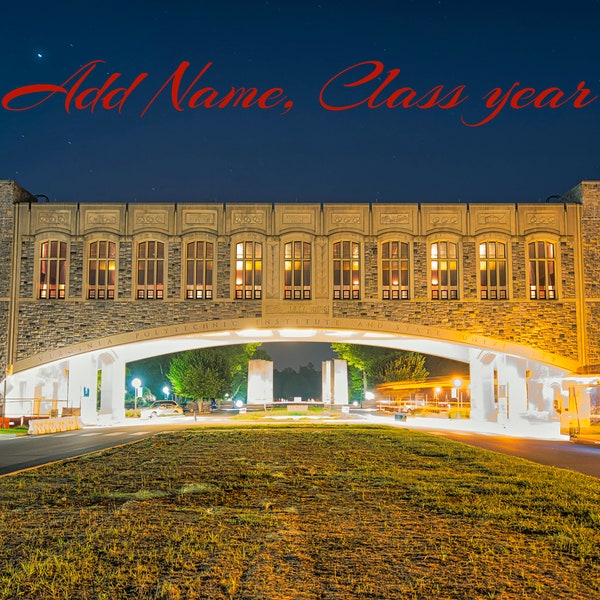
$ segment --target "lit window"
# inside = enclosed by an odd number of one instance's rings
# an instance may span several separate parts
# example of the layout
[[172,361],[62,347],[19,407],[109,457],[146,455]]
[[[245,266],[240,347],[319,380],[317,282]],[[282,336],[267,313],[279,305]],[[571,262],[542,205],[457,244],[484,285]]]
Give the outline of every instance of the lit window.
[[506,244],[499,242],[492,241],[479,243],[479,268],[480,282],[479,280],[480,299],[501,300],[507,299],[507,267]]
[[311,247],[310,243],[295,241],[284,244],[284,299],[311,299]]
[[164,243],[157,241],[145,241],[138,244],[137,267],[137,293],[136,295],[138,299],[163,299],[164,295]]
[[430,253],[430,278],[432,299],[437,300],[458,299],[458,265],[457,244],[452,242],[440,241],[431,244]]
[[409,299],[409,244],[405,242],[386,242],[382,244],[382,297],[384,300],[389,299]]
[[333,244],[333,269],[334,279],[333,283],[334,299],[360,299],[360,244],[356,242],[342,241]]
[[236,243],[236,268],[235,295],[236,299],[260,299],[262,296],[262,244],[258,242],[249,242]]
[[58,241],[46,241],[41,244],[40,265],[40,278],[39,299],[64,299],[66,287],[67,243]]
[[528,244],[529,274],[529,279],[530,299],[556,299],[556,269],[555,246],[552,242],[542,241],[535,241]]
[[101,241],[94,241],[89,244],[88,269],[88,299],[114,299],[115,288],[116,246],[115,242]]
[[213,245],[211,242],[197,241],[186,244],[186,299],[212,299],[213,295]]

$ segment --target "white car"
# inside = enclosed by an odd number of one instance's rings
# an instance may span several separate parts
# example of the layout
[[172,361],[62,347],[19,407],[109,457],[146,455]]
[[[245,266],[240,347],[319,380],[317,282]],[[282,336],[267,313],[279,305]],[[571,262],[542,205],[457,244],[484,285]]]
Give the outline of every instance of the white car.
[[140,413],[141,419],[147,419],[159,416],[172,415],[183,415],[183,408],[174,401],[164,400],[166,401],[158,401],[154,402],[148,407],[141,409]]

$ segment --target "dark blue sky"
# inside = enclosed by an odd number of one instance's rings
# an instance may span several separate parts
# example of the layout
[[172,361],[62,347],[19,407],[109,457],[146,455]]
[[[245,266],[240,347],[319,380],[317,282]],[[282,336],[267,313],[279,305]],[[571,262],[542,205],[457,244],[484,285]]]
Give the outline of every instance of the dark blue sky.
[[[476,122],[489,113],[482,97],[493,88],[509,89],[516,81],[539,92],[556,87],[568,98],[583,80],[593,96],[600,96],[599,1],[568,2],[338,1],[204,1],[41,2],[33,1],[4,9],[0,39],[0,98],[22,86],[42,83],[59,85],[92,60],[107,61],[92,72],[81,88],[102,86],[111,73],[123,73],[115,86],[127,86],[141,73],[148,74],[125,102],[120,114],[115,110],[65,110],[65,95],[57,94],[31,110],[10,111],[0,107],[0,179],[14,179],[31,192],[60,201],[210,201],[229,202],[326,201],[451,202],[537,201],[566,191],[582,179],[600,179],[600,99],[577,110],[572,101],[559,108],[504,108],[494,120],[479,127],[467,127],[460,121]],[[325,93],[329,101],[349,104],[366,98],[392,69],[401,69],[386,96],[400,87],[413,87],[420,98],[437,85],[448,91],[462,85],[467,100],[455,108],[369,108],[364,104],[346,111],[328,111],[318,102],[321,89],[336,73],[364,61],[378,61],[385,66],[380,79],[351,89],[340,85],[366,75],[370,69],[354,70]],[[190,63],[181,84],[186,88],[207,63],[213,63],[193,89],[209,86],[224,94],[232,87],[282,88],[294,106],[283,116],[281,108],[175,109],[167,88],[140,119],[140,112],[184,60]],[[20,107],[34,103],[32,98],[17,98],[11,106]]]

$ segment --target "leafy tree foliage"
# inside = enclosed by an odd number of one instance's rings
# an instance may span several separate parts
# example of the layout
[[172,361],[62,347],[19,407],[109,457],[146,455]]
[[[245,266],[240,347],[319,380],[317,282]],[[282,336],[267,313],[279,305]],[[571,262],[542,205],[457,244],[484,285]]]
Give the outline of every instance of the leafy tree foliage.
[[429,374],[425,366],[426,355],[417,353],[372,346],[339,343],[330,345],[340,359],[346,360],[349,366],[350,392],[351,398],[355,397],[356,391],[356,369],[362,374],[362,390],[363,396],[368,386],[374,386],[384,382],[412,380],[417,381],[425,379]]
[[223,397],[227,393],[234,397],[245,397],[248,372],[248,363],[251,358],[261,358],[268,357],[264,351],[259,351],[258,344],[253,344],[226,346],[193,350],[173,355],[171,359],[168,375],[175,393],[181,396],[198,400],[203,399]]

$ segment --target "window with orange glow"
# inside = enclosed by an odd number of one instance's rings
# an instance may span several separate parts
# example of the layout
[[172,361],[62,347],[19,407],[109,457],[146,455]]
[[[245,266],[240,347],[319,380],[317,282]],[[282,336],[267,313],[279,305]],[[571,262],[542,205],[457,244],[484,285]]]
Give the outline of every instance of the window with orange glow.
[[334,299],[360,299],[360,246],[359,242],[344,241],[333,243],[333,289]]
[[391,241],[383,243],[381,247],[382,267],[382,297],[384,300],[391,299],[409,299],[409,244],[405,242]]
[[310,243],[298,241],[289,242],[284,245],[284,299],[289,299],[298,300],[311,298],[311,247]]
[[202,241],[193,241],[186,244],[186,299],[213,299],[213,263],[214,265],[213,243]]
[[480,299],[487,300],[504,300],[508,298],[507,287],[507,261],[506,246],[503,242],[490,241],[479,244],[479,283]]
[[555,245],[551,242],[541,240],[530,242],[528,246],[529,285],[530,293],[530,299],[552,300],[556,298],[556,264]]
[[139,299],[164,299],[164,277],[165,267],[164,244],[163,242],[149,240],[138,243],[137,266],[137,276],[136,297]]
[[39,299],[64,299],[66,290],[67,256],[67,243],[53,240],[42,242],[40,250],[40,274]]
[[439,241],[431,244],[430,249],[430,274],[431,296],[433,300],[439,300],[458,299],[458,255],[457,244],[449,241]]
[[262,244],[258,242],[247,241],[236,244],[236,261],[235,284],[235,299],[262,299]]
[[94,241],[89,244],[88,265],[88,299],[114,299],[115,289],[116,249],[116,243],[107,241]]

